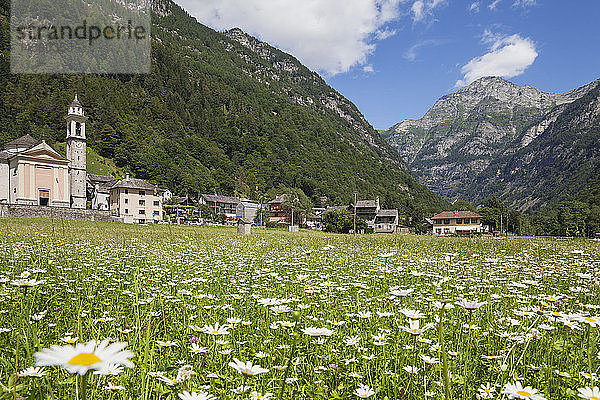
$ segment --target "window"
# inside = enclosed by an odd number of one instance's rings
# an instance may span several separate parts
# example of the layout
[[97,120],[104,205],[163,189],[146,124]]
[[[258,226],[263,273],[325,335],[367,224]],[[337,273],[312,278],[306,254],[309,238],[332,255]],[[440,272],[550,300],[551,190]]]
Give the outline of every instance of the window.
[[478,219],[476,218],[472,218],[471,221],[471,223],[476,224],[478,223]]
[[160,202],[158,201],[154,201],[153,204],[156,208],[157,207],[160,205]]
[[141,206],[145,206],[145,200],[139,200],[139,205]]
[[49,190],[40,190],[39,193],[39,205],[42,206],[48,206],[49,204]]
[[144,196],[145,195],[145,191],[139,191],[139,195],[142,196]]
[[128,204],[128,200],[126,197],[124,200],[125,204]]
[[125,189],[125,194],[128,194],[128,189]]
[[443,223],[446,225],[450,224],[450,219],[445,219],[444,218]]
[[[457,225],[458,224],[462,224],[463,223],[463,219],[460,218],[456,220]],[[467,220],[466,220],[467,222],[469,221]]]
[[145,210],[144,209],[140,209],[139,211],[139,215],[145,215]]
[[125,214],[129,214],[129,213],[128,209],[125,209]]

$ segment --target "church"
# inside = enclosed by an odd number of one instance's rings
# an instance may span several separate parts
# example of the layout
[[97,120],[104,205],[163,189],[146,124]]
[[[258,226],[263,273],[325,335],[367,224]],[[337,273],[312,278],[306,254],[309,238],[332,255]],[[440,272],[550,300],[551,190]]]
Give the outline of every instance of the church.
[[86,167],[86,117],[83,108],[76,95],[66,114],[66,158],[56,151],[44,141],[40,142],[28,134],[5,144],[4,150],[0,151],[0,205],[5,204],[21,206],[32,206],[55,207],[86,210],[89,201],[92,209],[106,212],[124,222],[133,223],[159,222],[163,217],[162,198],[163,190],[146,181],[129,177],[119,180],[111,176],[87,174]]
[[28,134],[5,144],[4,150],[0,152],[0,203],[47,206],[81,209],[86,209],[86,145],[85,126],[87,118],[84,114],[83,108],[76,95],[65,117],[67,123],[66,142],[66,159],[44,141],[40,142]]

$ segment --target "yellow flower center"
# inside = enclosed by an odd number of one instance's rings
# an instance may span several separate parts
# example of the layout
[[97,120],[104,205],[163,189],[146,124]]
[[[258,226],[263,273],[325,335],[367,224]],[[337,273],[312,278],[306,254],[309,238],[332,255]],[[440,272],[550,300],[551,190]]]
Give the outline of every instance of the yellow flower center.
[[80,353],[68,361],[69,364],[76,365],[89,366],[97,363],[103,361],[94,354],[92,353]]
[[212,334],[217,334],[220,332],[216,330],[214,330],[213,329]]
[[590,399],[591,400],[600,400],[600,398],[599,398],[595,396],[591,396]]
[[531,397],[531,394],[529,392],[523,391],[518,391],[517,394],[524,397]]
[[592,322],[590,323],[596,322],[596,320],[592,318],[586,318],[584,319],[588,322]]

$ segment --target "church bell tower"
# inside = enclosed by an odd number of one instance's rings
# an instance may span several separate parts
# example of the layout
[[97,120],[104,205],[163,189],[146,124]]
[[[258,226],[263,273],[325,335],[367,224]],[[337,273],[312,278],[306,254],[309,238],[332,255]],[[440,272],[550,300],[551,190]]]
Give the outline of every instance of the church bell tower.
[[88,118],[84,114],[83,108],[76,95],[68,109],[68,113],[65,117],[67,123],[66,154],[67,158],[70,162],[69,167],[70,191],[71,195],[71,208],[86,209],[86,182],[87,178],[86,167],[86,144],[85,125]]

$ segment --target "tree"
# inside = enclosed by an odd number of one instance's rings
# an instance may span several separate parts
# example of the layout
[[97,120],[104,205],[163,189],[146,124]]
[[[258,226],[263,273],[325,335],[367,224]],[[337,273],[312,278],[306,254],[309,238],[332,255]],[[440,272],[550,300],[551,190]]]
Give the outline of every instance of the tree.
[[[336,233],[342,233],[347,234],[354,228],[354,217],[346,210],[329,210],[323,217],[323,222],[327,232]],[[357,216],[356,221],[356,228],[357,232],[363,231],[368,233],[369,229],[365,220]]]
[[459,199],[454,202],[453,206],[453,210],[460,211],[467,211],[476,212],[476,208],[473,205],[473,204],[468,201]]
[[506,221],[507,210],[505,206],[498,197],[494,196],[487,199],[483,206],[479,208],[478,213],[483,216],[482,223],[489,226],[492,231],[500,230],[501,224],[504,229]]

